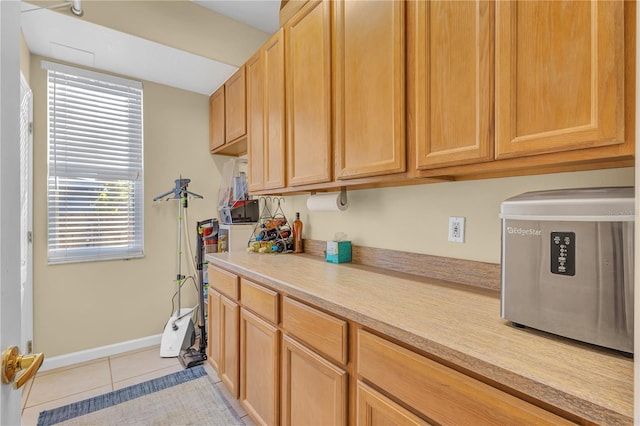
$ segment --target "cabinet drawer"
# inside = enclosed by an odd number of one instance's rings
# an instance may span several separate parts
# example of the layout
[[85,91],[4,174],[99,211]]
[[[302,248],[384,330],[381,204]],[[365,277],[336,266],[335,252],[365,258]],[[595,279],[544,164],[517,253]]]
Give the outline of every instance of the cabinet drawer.
[[363,330],[358,330],[357,345],[357,369],[360,376],[369,382],[374,384],[439,424],[486,424],[491,425],[522,424],[555,425],[572,423],[547,411],[413,352]]
[[240,282],[242,299],[242,305],[267,320],[278,325],[279,313],[278,293],[243,278],[242,277]]
[[208,266],[208,274],[210,286],[233,300],[238,301],[239,295],[238,296],[239,284],[238,286],[239,277],[236,275],[226,271],[216,268],[212,266]]
[[283,300],[283,329],[300,340],[312,346],[320,352],[337,362],[345,365],[347,361],[347,322],[336,318],[285,296]]

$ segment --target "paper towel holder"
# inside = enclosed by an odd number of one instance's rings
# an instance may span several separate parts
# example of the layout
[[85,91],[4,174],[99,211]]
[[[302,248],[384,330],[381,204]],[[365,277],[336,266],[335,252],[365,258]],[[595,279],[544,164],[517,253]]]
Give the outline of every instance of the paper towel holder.
[[[346,187],[341,187],[340,190],[340,204],[344,206],[345,205],[347,204],[347,194]],[[316,191],[311,191],[310,194],[311,196],[316,195]]]
[[341,187],[340,192],[340,201],[341,205],[346,205],[347,203],[347,194],[346,187]]

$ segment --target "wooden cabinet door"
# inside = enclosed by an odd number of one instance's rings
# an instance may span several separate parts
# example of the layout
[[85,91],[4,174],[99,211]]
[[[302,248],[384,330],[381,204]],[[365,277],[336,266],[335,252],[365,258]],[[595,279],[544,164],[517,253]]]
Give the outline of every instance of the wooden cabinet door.
[[263,47],[264,51],[263,55],[265,78],[264,82],[265,112],[265,133],[264,158],[265,176],[264,189],[270,189],[284,188],[285,184],[285,100],[284,77],[284,48],[283,31],[281,27]]
[[358,380],[357,384],[356,409],[356,425],[361,426],[377,426],[381,425],[392,426],[426,426],[430,424],[408,410]]
[[286,335],[283,340],[282,406],[282,425],[345,425],[347,421],[347,373]]
[[243,406],[257,424],[270,425],[278,425],[279,413],[279,379],[280,369],[279,342],[280,334],[279,329],[241,307],[240,332],[241,338],[240,351],[241,355],[240,374],[240,400]]
[[208,294],[208,344],[207,353],[209,362],[219,375],[220,373],[220,358],[222,343],[220,331],[221,319],[220,315],[221,313],[221,295],[217,292],[210,288],[209,287]]
[[246,135],[246,98],[245,75],[245,69],[242,65],[225,83],[225,102],[226,144]]
[[225,122],[224,85],[211,95],[209,101],[210,114],[209,121],[209,144],[210,152],[225,144]]
[[624,143],[624,1],[496,1],[496,157],[504,158]]
[[406,171],[405,112],[405,1],[381,1],[369,0],[365,1],[334,1],[334,102],[335,174],[337,179],[343,179],[391,174]]
[[239,311],[239,307],[237,303],[221,295],[220,312],[221,325],[220,323],[221,358],[219,365],[219,374],[222,381],[233,395],[238,399],[239,393]]
[[330,1],[314,1],[302,10],[284,27],[286,44],[286,84],[287,106],[287,181],[290,186],[327,182],[332,179],[331,118],[331,54]]
[[247,141],[248,161],[248,187],[249,191],[256,191],[264,188],[264,110],[264,84],[263,53],[261,48],[246,64],[247,96],[248,142]]
[[474,163],[493,159],[494,135],[494,84],[494,1],[445,0],[441,1],[417,1],[408,3],[408,106],[410,143],[416,154],[411,167],[419,170],[445,166]]

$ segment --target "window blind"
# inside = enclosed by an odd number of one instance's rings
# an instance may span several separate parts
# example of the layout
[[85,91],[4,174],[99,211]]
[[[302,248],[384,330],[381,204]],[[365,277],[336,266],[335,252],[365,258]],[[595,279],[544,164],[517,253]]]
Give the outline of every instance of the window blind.
[[143,174],[142,115],[142,84],[138,82],[44,61],[42,65],[48,72],[48,263],[60,263],[141,257],[143,253]]

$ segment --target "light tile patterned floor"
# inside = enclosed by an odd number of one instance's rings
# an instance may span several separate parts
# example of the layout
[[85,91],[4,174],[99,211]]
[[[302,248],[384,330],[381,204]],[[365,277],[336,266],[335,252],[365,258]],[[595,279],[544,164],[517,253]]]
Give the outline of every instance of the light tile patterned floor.
[[[152,347],[100,359],[68,367],[38,373],[34,380],[30,380],[24,387],[22,401],[22,425],[36,425],[40,411],[52,409],[57,407],[89,398],[179,371],[183,369],[177,358],[161,358],[159,354],[159,346]],[[248,426],[254,424],[235,398],[229,393],[209,364],[205,362],[205,369],[215,382],[236,412]]]

